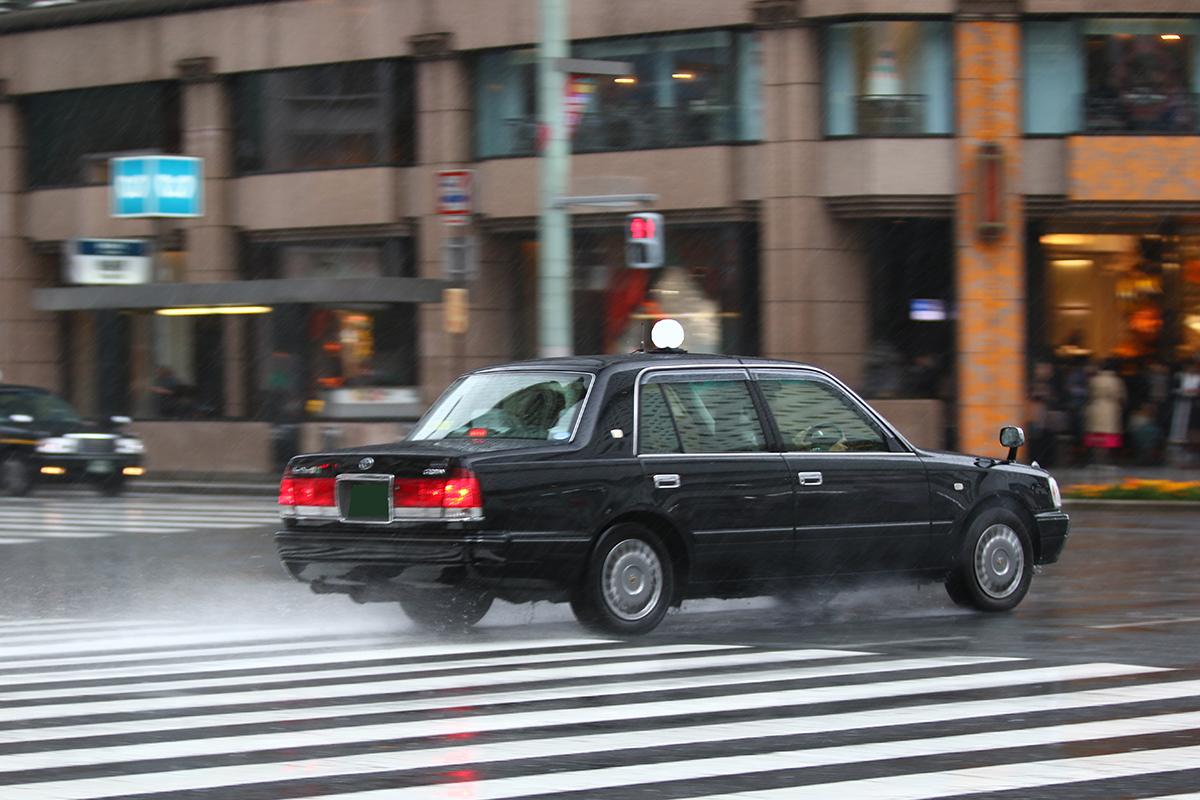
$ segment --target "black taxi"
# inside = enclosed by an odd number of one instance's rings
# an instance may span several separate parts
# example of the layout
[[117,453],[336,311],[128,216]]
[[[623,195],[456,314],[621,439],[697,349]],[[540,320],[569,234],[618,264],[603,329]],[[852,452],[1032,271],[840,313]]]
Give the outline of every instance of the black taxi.
[[88,483],[105,494],[114,495],[123,491],[129,478],[145,474],[142,464],[144,448],[141,438],[121,429],[131,420],[126,417],[113,417],[103,420],[85,420],[67,401],[44,389],[28,386],[0,384],[0,495],[21,496],[28,494],[40,483],[59,482]]
[[1028,592],[1035,566],[1057,561],[1069,532],[1056,481],[1044,470],[1014,461],[1024,437],[1019,428],[1002,429],[1006,459],[927,451],[915,446],[844,384],[824,370],[788,361],[671,352],[535,360],[475,370],[456,380],[402,442],[292,457],[282,478],[279,500],[284,525],[274,538],[285,569],[317,593],[342,593],[359,602],[397,602],[416,623],[433,628],[474,624],[497,598],[515,602],[543,599],[569,602],[580,623],[618,635],[647,632],[685,598],[746,596],[787,591],[801,582],[897,575],[943,582],[955,603],[986,611],[1012,610]]

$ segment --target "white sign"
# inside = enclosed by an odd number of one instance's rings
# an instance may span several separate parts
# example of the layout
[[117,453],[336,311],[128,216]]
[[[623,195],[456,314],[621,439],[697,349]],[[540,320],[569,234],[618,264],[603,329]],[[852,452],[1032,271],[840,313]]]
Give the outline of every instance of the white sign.
[[149,243],[140,240],[90,239],[70,240],[66,245],[65,274],[66,282],[73,284],[143,284],[152,281],[153,256]]
[[474,170],[461,170],[442,170],[437,173],[437,191],[436,195],[437,211],[449,224],[465,224],[469,222],[473,208]]

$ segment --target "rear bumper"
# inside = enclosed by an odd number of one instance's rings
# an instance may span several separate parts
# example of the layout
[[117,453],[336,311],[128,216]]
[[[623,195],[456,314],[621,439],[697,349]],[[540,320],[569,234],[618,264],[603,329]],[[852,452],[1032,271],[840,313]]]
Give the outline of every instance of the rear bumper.
[[1036,564],[1050,564],[1056,562],[1059,558],[1069,535],[1069,516],[1061,511],[1039,513],[1035,516],[1040,544],[1039,554]]
[[291,576],[321,592],[341,592],[358,595],[364,589],[372,590],[368,599],[388,599],[386,589],[413,586],[455,585],[497,589],[562,589],[573,584],[585,565],[591,539],[584,535],[473,531],[405,530],[331,530],[292,528],[275,532],[274,539],[282,563]]

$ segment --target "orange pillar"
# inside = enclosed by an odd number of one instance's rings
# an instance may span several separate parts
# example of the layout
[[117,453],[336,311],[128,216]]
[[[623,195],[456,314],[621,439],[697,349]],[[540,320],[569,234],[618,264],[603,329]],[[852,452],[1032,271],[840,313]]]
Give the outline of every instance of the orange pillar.
[[[968,19],[955,24],[957,79],[959,186],[956,205],[956,262],[958,309],[959,448],[966,452],[989,455],[999,453],[998,430],[1004,424],[1023,424],[1025,405],[1025,321],[1024,218],[1019,187],[1021,150],[1020,81],[1020,30],[1018,22]],[[1002,194],[996,199],[1002,209],[1003,230],[991,237],[981,236],[980,147],[985,143],[997,144],[1002,154]]]

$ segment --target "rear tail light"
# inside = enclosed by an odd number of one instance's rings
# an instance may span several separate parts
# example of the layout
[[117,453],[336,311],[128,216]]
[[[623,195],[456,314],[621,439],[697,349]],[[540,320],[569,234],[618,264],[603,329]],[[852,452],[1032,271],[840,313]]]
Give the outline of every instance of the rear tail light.
[[482,495],[478,480],[474,474],[468,470],[455,470],[448,477],[405,479],[396,479],[394,486],[394,504],[396,508],[437,508],[461,510],[482,508]]
[[284,477],[281,483],[278,501],[280,505],[291,506],[320,507],[332,507],[336,505],[335,494],[335,478],[304,478]]

